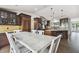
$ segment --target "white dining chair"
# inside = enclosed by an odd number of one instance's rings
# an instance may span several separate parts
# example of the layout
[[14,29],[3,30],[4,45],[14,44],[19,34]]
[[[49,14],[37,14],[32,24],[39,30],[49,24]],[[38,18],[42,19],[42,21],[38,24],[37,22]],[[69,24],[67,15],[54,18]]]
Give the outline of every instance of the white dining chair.
[[32,33],[36,34],[36,30],[31,30]]
[[44,31],[42,30],[32,30],[32,33],[37,34],[44,35]]
[[19,43],[14,40],[16,39],[12,37],[14,36],[10,33],[7,33],[6,31],[6,35],[10,45],[10,53],[30,53],[31,51]]
[[56,40],[52,40],[50,47],[46,48],[41,52],[43,53],[56,53],[60,42],[61,38],[62,35],[58,35],[55,39]]
[[40,35],[44,35],[44,31],[42,30],[40,30],[38,31]]

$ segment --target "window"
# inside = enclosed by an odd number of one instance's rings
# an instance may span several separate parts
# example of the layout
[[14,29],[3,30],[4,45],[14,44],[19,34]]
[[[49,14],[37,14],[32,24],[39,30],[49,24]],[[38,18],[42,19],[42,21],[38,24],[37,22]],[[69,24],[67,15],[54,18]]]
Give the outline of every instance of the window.
[[72,31],[79,31],[79,22],[72,22]]

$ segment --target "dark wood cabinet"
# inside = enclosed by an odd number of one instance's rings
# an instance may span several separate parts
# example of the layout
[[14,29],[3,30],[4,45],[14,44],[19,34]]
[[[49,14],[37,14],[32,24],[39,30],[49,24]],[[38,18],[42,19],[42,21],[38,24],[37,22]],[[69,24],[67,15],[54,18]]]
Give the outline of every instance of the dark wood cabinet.
[[21,15],[17,15],[16,20],[17,25],[21,26],[21,21],[22,23],[20,16]]
[[49,21],[48,19],[47,24],[46,26],[50,26],[50,19]]
[[42,28],[42,22],[41,18],[36,17],[35,19],[34,17],[34,29],[37,30],[41,30]]
[[0,25],[16,25],[17,24],[16,21],[16,14],[17,13],[13,12],[3,9],[0,8]]
[[60,21],[60,25],[61,27],[63,23],[66,27],[68,24],[68,20],[70,19],[66,18],[61,18]]
[[3,46],[9,45],[9,43],[5,33],[0,33],[0,48],[5,47]]
[[22,13],[17,16],[19,16],[19,20],[22,27],[22,31],[26,31],[30,32],[31,30],[31,17],[32,16],[28,15]]

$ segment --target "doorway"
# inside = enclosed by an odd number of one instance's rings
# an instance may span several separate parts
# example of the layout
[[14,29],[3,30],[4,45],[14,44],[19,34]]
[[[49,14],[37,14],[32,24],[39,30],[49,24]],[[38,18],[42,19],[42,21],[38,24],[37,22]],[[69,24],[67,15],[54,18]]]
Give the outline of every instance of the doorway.
[[79,53],[79,47],[78,49],[79,45],[79,20],[73,19],[75,20],[71,20],[71,37],[70,35],[71,39],[69,43],[72,51],[72,52]]

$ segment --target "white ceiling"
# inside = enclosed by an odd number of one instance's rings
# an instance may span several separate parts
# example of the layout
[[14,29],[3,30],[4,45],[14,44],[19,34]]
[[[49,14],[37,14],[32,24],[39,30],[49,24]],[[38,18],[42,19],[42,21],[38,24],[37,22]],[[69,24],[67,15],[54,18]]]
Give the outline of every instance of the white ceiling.
[[50,8],[54,8],[52,9],[55,10],[55,18],[57,18],[57,19],[61,17],[61,11],[59,10],[63,9],[64,11],[63,10],[64,17],[74,18],[78,18],[79,16],[79,6],[77,5],[50,5],[52,6],[48,5],[0,5],[0,8],[4,8],[8,10],[15,11],[21,11],[31,13],[38,15],[43,16],[49,20],[51,19],[50,15],[51,17],[51,12]]
[[53,5],[55,6],[50,6],[41,10],[35,13],[41,15],[42,15],[48,19],[50,20],[51,19],[50,15],[51,17],[51,9],[49,8],[53,8],[53,9],[55,12],[55,18],[59,19],[60,18],[62,14],[61,13],[61,9],[63,9],[63,15],[64,13],[63,17],[75,18],[79,18],[79,6],[75,5],[70,5],[72,6],[68,5]]
[[[36,12],[38,9],[38,11],[42,9],[47,7],[47,5],[0,5],[0,8],[3,8],[14,11],[22,11],[32,13]],[[37,9],[37,10],[36,11],[36,9]]]

